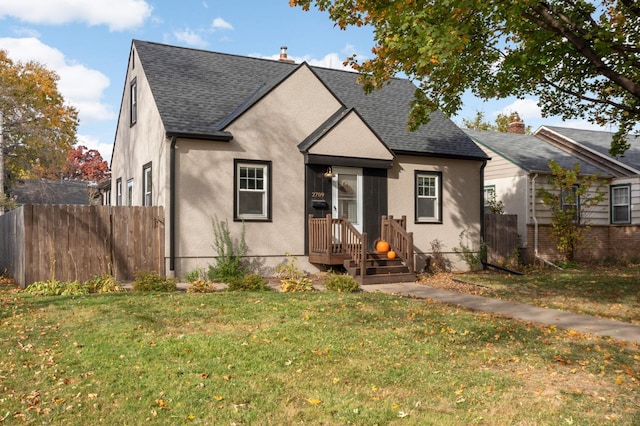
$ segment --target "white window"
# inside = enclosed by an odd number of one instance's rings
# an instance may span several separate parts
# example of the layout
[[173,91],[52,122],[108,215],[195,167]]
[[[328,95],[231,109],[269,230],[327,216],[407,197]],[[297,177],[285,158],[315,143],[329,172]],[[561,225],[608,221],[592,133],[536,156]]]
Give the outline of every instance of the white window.
[[134,125],[137,121],[137,83],[135,79],[130,83],[130,125]]
[[442,174],[439,172],[416,172],[415,176],[416,200],[416,222],[441,223],[442,207],[441,190],[442,192]]
[[123,205],[122,202],[123,191],[122,180],[121,178],[118,178],[116,182],[116,205],[119,206]]
[[127,204],[128,206],[132,206],[133,204],[133,179],[129,179],[127,182]]
[[235,174],[235,219],[240,220],[270,220],[270,162],[243,162],[237,160]]
[[143,168],[143,206],[152,206],[152,170],[151,163],[147,163]]
[[485,213],[490,213],[491,211],[491,207],[496,205],[496,192],[495,185],[491,185],[489,186],[485,186],[484,189],[484,207]]
[[615,224],[630,223],[631,219],[630,202],[630,185],[617,185],[611,187],[611,192],[610,196],[611,202],[611,223]]

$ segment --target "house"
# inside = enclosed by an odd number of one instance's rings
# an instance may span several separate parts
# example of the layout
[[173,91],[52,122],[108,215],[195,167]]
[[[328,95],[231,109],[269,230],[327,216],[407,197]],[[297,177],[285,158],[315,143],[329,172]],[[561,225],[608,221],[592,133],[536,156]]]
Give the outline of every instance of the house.
[[537,193],[538,188],[548,185],[550,173],[548,162],[551,158],[564,168],[571,168],[578,162],[582,174],[599,176],[605,194],[604,201],[587,212],[587,216],[581,219],[590,225],[587,237],[587,243],[579,255],[582,260],[602,259],[609,256],[620,257],[631,257],[640,255],[637,246],[637,227],[640,223],[640,188],[637,169],[640,151],[633,147],[624,158],[613,158],[608,154],[612,133],[543,126],[530,135],[522,134],[523,127],[514,133],[506,133],[464,130],[492,158],[485,169],[485,204],[489,204],[492,199],[503,203],[505,213],[518,215],[518,231],[524,258],[530,262],[537,256],[550,260],[558,260],[559,256],[549,235],[551,215],[549,208],[543,204]]
[[89,205],[90,201],[87,183],[80,181],[58,180],[30,179],[19,179],[9,188],[9,197],[13,199],[18,205],[31,204],[58,204],[81,205]]
[[[353,234],[366,235],[365,251],[373,251],[373,242],[382,236],[387,222],[401,225],[403,238],[412,237],[412,250],[404,261],[418,271],[425,267],[434,240],[440,240],[454,261],[460,265],[452,249],[459,244],[460,231],[469,230],[473,243],[479,244],[482,224],[482,175],[488,157],[455,124],[440,113],[434,113],[429,124],[412,133],[405,127],[416,86],[407,80],[393,79],[382,89],[365,96],[356,73],[292,63],[283,47],[279,61],[254,58],[133,40],[131,48],[111,164],[113,205],[164,205],[168,272],[179,276],[214,263],[212,219],[227,220],[232,233],[238,237],[244,228],[250,256],[260,261],[267,271],[286,260],[287,252],[296,256],[301,267],[310,272],[344,263],[334,252],[337,246],[362,247],[345,241]],[[339,251],[341,256],[357,256]]]

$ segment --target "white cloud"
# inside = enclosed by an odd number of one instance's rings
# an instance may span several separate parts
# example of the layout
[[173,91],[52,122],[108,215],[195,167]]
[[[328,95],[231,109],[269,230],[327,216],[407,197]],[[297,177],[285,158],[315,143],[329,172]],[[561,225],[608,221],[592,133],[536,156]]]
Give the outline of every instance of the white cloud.
[[[343,65],[344,57],[342,57],[336,53],[330,53],[319,59],[314,58],[309,55],[301,56],[294,56],[288,55],[288,59],[292,60],[298,64],[305,62],[312,66],[350,71],[354,71],[351,67]],[[280,56],[280,53],[272,55],[264,55],[256,53],[252,53],[247,56],[265,59],[278,60]]]
[[523,121],[532,120],[532,119],[536,120],[542,118],[541,110],[537,103],[536,99],[527,98],[525,99],[519,99],[514,102],[506,107],[505,107],[500,110],[496,111],[492,114],[495,118],[500,114],[507,114],[517,112],[520,117]]
[[217,30],[233,30],[234,28],[232,25],[220,17],[216,17],[212,22],[212,26],[211,24],[212,29]]
[[62,52],[45,44],[34,38],[0,38],[0,46],[7,51],[10,58],[16,61],[25,62],[33,60],[42,64],[48,69],[55,71],[60,78],[58,82],[58,89],[67,102],[77,108],[81,122],[90,121],[109,120],[115,118],[115,114],[108,105],[102,102],[102,96],[104,91],[110,84],[109,78],[99,71],[90,69],[83,65],[77,64],[66,58]]
[[21,27],[19,28],[15,28],[14,27],[13,32],[16,36],[23,37],[28,37],[39,38],[41,34],[37,30],[30,28],[25,27]]
[[202,48],[206,47],[208,45],[207,41],[203,39],[200,35],[188,28],[182,31],[174,31],[173,36],[180,42],[187,44],[187,45]]
[[111,31],[120,31],[141,26],[147,18],[151,16],[152,7],[144,0],[45,0],[3,0],[0,4],[0,18],[12,17],[28,23],[57,25],[75,22],[82,22],[90,26],[99,25],[107,25]]

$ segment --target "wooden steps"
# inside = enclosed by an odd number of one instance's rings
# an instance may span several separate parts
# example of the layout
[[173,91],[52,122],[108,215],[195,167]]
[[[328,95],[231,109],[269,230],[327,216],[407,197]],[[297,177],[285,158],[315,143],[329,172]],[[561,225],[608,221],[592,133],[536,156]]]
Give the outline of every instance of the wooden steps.
[[416,274],[410,270],[406,264],[401,260],[397,258],[393,259],[389,259],[385,253],[372,252],[367,254],[365,269],[365,275],[361,276],[359,267],[357,267],[354,261],[350,259],[344,261],[344,266],[348,273],[356,279],[361,285],[372,284],[378,284],[400,282],[408,282],[416,280]]

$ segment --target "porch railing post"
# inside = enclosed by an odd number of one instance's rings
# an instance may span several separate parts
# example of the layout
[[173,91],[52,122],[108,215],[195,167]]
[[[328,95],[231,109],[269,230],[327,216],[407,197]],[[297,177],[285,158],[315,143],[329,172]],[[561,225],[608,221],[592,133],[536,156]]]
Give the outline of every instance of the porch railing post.
[[414,272],[414,253],[413,238],[413,234],[411,231],[409,234],[408,232],[407,251],[407,256],[406,263],[407,261],[407,266],[410,272]]
[[387,241],[387,236],[386,238],[387,233],[386,231],[388,226],[387,217],[386,215],[383,215],[381,219],[381,228],[380,239],[384,241]]
[[328,252],[329,257],[333,253],[332,242],[332,232],[333,234],[332,227],[332,221],[331,214],[327,214],[326,217],[326,245]]
[[366,251],[367,243],[367,233],[363,233],[362,236],[362,243],[360,249],[360,275],[363,281],[366,273],[366,255],[367,249]]

